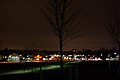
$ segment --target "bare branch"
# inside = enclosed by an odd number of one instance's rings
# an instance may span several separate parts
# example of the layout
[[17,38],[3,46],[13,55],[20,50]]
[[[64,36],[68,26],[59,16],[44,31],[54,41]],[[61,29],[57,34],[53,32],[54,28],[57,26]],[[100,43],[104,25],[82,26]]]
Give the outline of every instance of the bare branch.
[[[72,15],[64,22],[64,26],[65,25],[74,20],[77,16],[81,14],[83,12],[81,12],[84,7],[84,6],[87,1],[88,0],[85,0],[80,4],[79,5],[76,9],[77,10],[74,10]],[[79,3],[79,2],[78,1],[78,3]]]
[[[81,28],[73,32],[68,32],[68,34],[66,34],[63,38],[64,45],[65,44],[66,44],[71,41],[75,39],[77,39],[81,37],[82,37],[82,33],[91,25],[95,22],[94,21],[92,22],[91,23],[86,25],[84,23],[84,26],[81,26]],[[67,32],[66,31],[66,33],[67,33]]]
[[109,20],[108,25],[110,26],[106,27],[106,29],[109,33],[110,34],[112,39],[113,39],[113,43],[114,42],[119,45],[120,45],[120,18],[119,14],[120,16],[118,9],[114,8],[113,8],[112,12],[109,12],[109,18],[108,22]]

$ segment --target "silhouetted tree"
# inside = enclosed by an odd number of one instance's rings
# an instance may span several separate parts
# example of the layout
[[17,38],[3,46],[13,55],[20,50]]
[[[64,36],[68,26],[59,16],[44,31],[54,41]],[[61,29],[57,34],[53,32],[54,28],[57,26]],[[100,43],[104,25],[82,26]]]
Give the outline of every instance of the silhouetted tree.
[[[114,9],[110,12],[109,13],[108,27],[107,25],[106,29],[108,32],[109,32],[112,39],[114,43],[116,43],[118,47],[118,52],[120,57],[120,13],[118,9],[117,8],[113,8]],[[119,60],[120,62],[120,58],[119,56]]]
[[[70,0],[47,0],[48,2],[48,6],[46,8],[46,12],[44,9],[43,11],[48,21],[51,25],[53,31],[57,36],[59,40],[59,47],[60,51],[61,59],[60,58],[61,69],[63,69],[63,62],[62,58],[63,54],[63,44],[67,43],[67,42],[77,38],[80,37],[80,32],[86,28],[86,26],[82,27],[81,27],[77,25],[75,25],[76,24],[78,24],[76,22],[80,23],[79,22],[80,18],[78,18],[83,11],[83,10],[86,6],[86,4],[87,0],[75,0],[77,1]],[[74,23],[74,26],[73,25]]]

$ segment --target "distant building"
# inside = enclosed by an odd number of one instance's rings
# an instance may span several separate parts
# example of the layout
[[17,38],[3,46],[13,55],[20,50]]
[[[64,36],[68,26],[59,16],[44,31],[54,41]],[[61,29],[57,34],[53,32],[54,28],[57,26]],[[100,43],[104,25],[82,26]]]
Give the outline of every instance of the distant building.
[[35,56],[34,57],[35,61],[42,61],[43,60],[43,56],[39,55]]
[[18,54],[14,53],[10,55],[9,54],[7,61],[10,62],[19,62],[20,60],[20,56]]

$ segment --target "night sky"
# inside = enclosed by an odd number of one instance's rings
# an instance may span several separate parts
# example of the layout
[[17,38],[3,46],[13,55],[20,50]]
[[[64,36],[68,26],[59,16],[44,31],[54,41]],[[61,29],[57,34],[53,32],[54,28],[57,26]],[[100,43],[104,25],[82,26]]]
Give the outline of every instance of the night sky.
[[[0,48],[4,48],[6,47],[10,49],[17,49],[34,48],[52,50],[58,50],[59,48],[58,44],[58,40],[56,36],[51,30],[49,23],[44,16],[42,11],[40,10],[38,5],[33,1],[35,0],[0,0]],[[120,2],[119,0],[88,0],[89,2],[88,7],[84,9],[84,11],[82,14],[81,18],[82,24],[79,24],[79,26],[82,26],[84,24],[90,24],[88,28],[80,35],[83,35],[79,38],[71,41],[65,45],[64,46],[64,50],[79,49],[84,49],[82,48],[90,49],[109,48],[115,47],[115,46],[112,42],[110,37],[106,31],[104,27],[106,26],[105,24],[107,12],[108,7],[109,8],[111,9],[113,5],[118,5]],[[40,0],[39,4],[43,7],[46,5],[44,0]]]

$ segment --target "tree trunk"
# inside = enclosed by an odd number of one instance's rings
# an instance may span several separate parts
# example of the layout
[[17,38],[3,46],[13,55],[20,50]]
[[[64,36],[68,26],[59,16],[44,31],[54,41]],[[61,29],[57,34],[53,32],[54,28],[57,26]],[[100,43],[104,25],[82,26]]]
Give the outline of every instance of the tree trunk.
[[119,48],[118,52],[119,56],[119,64],[120,62],[120,45],[119,43]]
[[118,70],[117,71],[120,76],[120,45],[119,43],[119,48],[118,52],[119,56],[119,63]]
[[63,52],[63,45],[62,36],[59,36],[59,44],[60,48],[59,46],[60,50],[60,56],[61,54],[60,61],[60,67],[62,71],[63,69],[63,58],[62,60]]

